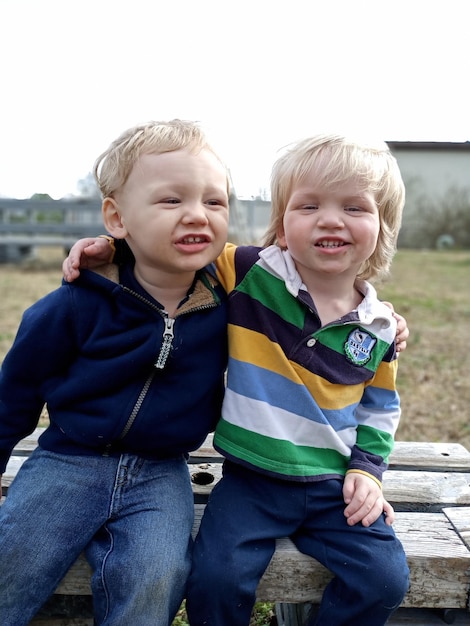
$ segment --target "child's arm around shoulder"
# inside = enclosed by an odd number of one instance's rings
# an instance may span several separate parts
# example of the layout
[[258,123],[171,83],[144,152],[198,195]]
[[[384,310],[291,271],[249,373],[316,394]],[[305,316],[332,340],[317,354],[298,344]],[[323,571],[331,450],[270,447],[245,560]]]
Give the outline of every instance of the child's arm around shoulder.
[[[62,266],[64,277],[67,282],[73,282],[80,274],[80,269],[93,269],[112,262],[116,251],[113,238],[104,234],[94,238],[83,238],[77,241],[72,247]],[[227,278],[224,282],[229,282],[229,278],[233,272],[233,262],[236,246],[229,243],[226,247],[216,263],[219,277],[223,276]],[[392,311],[397,322],[396,343],[397,353],[402,352],[406,349],[409,336],[409,331],[406,320],[403,316],[395,312],[392,303],[384,302]]]
[[391,309],[394,317],[397,323],[396,338],[395,340],[397,353],[403,352],[407,346],[407,340],[409,337],[409,330],[406,319],[395,311],[392,303],[385,301],[383,303]]
[[95,238],[83,238],[77,241],[72,247],[62,266],[64,277],[67,282],[72,282],[77,279],[80,274],[80,269],[93,269],[112,262],[116,251],[113,238],[105,235],[101,235]]

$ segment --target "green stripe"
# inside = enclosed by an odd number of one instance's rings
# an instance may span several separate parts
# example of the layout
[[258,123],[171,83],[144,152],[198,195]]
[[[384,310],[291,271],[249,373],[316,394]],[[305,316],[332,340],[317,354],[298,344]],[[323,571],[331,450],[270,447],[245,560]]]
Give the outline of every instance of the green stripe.
[[383,431],[364,425],[359,425],[357,429],[357,444],[362,450],[382,457],[387,464],[388,462],[388,458],[394,446],[394,439],[392,435]]
[[[218,424],[214,439],[214,445],[233,456],[268,471],[289,476],[314,476],[328,474],[345,474],[349,458],[342,455],[334,450],[328,449],[294,445],[290,442],[276,439],[255,433],[229,423],[221,419]],[[284,459],[278,462],[274,459]]]
[[306,310],[294,297],[290,298],[286,298],[286,293],[285,282],[274,276],[259,266],[255,264],[236,288],[236,291],[243,292],[261,303],[266,307],[274,312],[284,320],[293,325],[301,329],[304,327],[304,323]]

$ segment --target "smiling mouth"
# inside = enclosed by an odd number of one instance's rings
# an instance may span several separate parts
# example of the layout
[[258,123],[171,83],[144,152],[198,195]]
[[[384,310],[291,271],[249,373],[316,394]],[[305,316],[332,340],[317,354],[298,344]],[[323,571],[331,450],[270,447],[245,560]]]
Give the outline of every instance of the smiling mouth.
[[325,248],[338,248],[347,245],[346,243],[341,241],[336,241],[324,240],[316,243],[315,246]]
[[197,244],[209,242],[209,238],[205,236],[188,236],[179,240],[178,243],[187,244]]

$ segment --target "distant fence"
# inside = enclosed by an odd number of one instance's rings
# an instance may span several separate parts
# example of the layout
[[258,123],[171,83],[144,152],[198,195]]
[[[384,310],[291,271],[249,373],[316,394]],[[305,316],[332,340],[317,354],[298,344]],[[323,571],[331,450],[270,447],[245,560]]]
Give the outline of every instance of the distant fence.
[[[77,240],[83,237],[93,237],[103,232],[103,226],[100,199],[27,200],[0,198],[0,263],[15,263],[33,258],[36,246],[61,246],[66,254]],[[229,240],[235,243],[254,243],[264,233],[269,219],[270,203],[262,200],[241,200],[232,194],[230,201]]]
[[101,211],[101,201],[97,199],[49,200],[23,200],[0,198],[0,263],[17,262],[31,257],[38,246],[61,246],[67,252],[76,240],[83,237],[95,236],[103,231],[103,225]]

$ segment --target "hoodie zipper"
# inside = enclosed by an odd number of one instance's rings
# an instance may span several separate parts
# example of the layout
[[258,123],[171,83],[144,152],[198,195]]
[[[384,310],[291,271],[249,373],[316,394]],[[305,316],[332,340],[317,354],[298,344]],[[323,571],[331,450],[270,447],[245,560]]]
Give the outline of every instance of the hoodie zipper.
[[162,343],[158,357],[154,364],[155,368],[160,369],[164,369],[166,363],[170,353],[174,337],[174,329],[175,319],[170,317],[166,314],[164,321],[165,325],[162,338]]
[[[138,398],[123,429],[117,439],[118,442],[123,439],[127,434],[135,421],[153,380],[156,374],[156,370],[163,370],[170,355],[174,337],[174,325],[177,318],[171,318],[158,307],[141,295],[125,286],[121,285],[124,291],[145,303],[158,312],[164,319],[164,328],[162,338],[162,344],[157,358],[154,364],[155,369],[151,372],[139,394]],[[192,313],[202,310],[212,308],[218,304],[214,302],[210,304],[201,305],[180,314]],[[114,443],[108,443],[102,456],[109,456]]]

